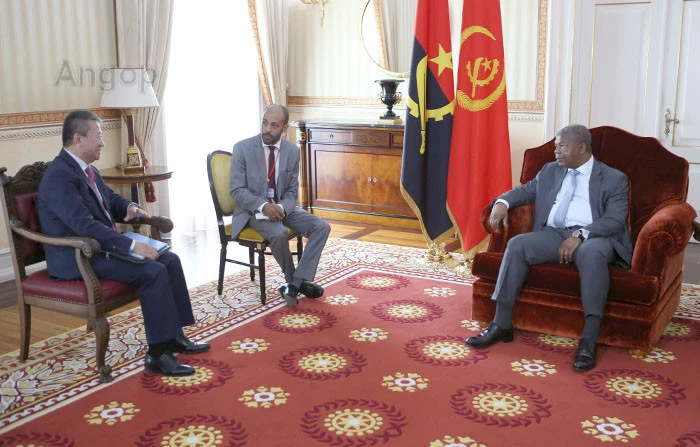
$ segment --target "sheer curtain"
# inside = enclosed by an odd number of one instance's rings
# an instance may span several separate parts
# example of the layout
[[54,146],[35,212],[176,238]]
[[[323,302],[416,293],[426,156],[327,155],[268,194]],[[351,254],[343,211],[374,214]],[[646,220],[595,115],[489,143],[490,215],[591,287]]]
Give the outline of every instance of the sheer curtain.
[[269,104],[273,103],[287,105],[287,71],[289,34],[288,19],[288,0],[248,0],[249,13],[255,41],[258,51],[258,61],[263,92],[264,102]]
[[248,12],[247,2],[226,0],[179,1],[174,9],[168,83],[163,106],[166,123],[167,153],[168,165],[174,172],[170,185],[170,207],[176,233],[185,234],[216,227],[216,221],[207,178],[206,157],[209,152],[215,150],[231,151],[234,143],[259,132],[260,92],[255,51]]

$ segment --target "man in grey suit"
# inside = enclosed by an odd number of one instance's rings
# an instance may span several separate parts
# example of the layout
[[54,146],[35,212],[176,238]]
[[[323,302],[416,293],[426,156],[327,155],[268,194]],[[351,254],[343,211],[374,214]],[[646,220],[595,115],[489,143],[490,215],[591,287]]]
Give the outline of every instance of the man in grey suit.
[[632,244],[627,225],[628,203],[628,184],[626,175],[596,160],[592,155],[590,131],[583,125],[571,125],[562,129],[555,138],[555,161],[545,165],[533,180],[502,195],[495,201],[490,217],[490,226],[496,231],[501,231],[501,223],[507,227],[508,209],[527,204],[535,203],[535,218],[532,232],[513,237],[507,245],[492,299],[497,302],[494,320],[481,334],[466,339],[466,344],[476,348],[486,348],[497,342],[513,342],[511,315],[515,300],[526,278],[530,266],[550,262],[573,263],[579,271],[581,279],[581,294],[585,320],[583,332],[572,368],[577,371],[587,371],[595,367],[598,335],[606,304],[610,283],[608,265],[615,263],[629,269],[632,255]]
[[[269,241],[270,250],[285,274],[286,283],[277,288],[289,307],[297,307],[299,293],[310,298],[317,298],[323,295],[323,288],[313,282],[320,257],[330,231],[328,223],[297,206],[299,165],[300,156],[298,148],[281,137],[288,127],[289,113],[284,106],[274,104],[265,108],[262,118],[261,133],[235,144],[232,153],[230,194],[237,203],[232,218],[232,234],[238,234],[247,224]],[[308,238],[301,260],[295,269],[289,246],[287,227],[292,228]]]

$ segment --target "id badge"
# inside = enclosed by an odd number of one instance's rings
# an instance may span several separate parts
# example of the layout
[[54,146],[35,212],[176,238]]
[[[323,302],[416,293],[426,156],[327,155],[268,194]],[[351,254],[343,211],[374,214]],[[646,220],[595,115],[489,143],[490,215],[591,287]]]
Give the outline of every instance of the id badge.
[[267,199],[274,199],[275,195],[275,191],[274,188],[267,188],[267,196],[266,194]]

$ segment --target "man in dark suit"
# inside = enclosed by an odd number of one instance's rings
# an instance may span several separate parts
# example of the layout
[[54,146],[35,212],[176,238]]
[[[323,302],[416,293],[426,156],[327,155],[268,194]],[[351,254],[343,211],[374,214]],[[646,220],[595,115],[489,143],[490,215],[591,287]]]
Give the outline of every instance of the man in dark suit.
[[[238,234],[247,224],[267,239],[272,253],[285,275],[286,284],[281,285],[278,290],[289,307],[296,307],[299,293],[310,298],[317,298],[323,295],[323,288],[313,282],[320,257],[330,231],[330,226],[323,220],[297,207],[300,149],[281,137],[288,127],[289,113],[284,106],[272,104],[264,109],[260,134],[235,144],[232,152],[230,190],[236,205],[232,218],[232,234]],[[309,238],[301,259],[296,269],[289,247],[287,227],[291,228]]]
[[595,367],[598,335],[609,291],[609,264],[616,263],[628,269],[632,255],[632,244],[627,225],[628,203],[628,184],[626,175],[596,160],[592,155],[590,131],[583,125],[571,125],[562,129],[555,138],[555,162],[546,164],[533,180],[506,193],[496,199],[490,217],[490,226],[496,231],[500,231],[500,224],[507,226],[508,209],[527,204],[535,203],[535,219],[532,232],[516,236],[508,242],[492,299],[497,302],[494,320],[482,333],[466,340],[467,345],[477,348],[485,348],[499,341],[510,342],[514,339],[511,318],[512,309],[529,270],[529,266],[549,262],[572,263],[579,271],[581,279],[581,294],[585,320],[583,332],[572,368],[577,371],[586,371]]
[[[97,278],[114,280],[138,286],[148,346],[145,364],[147,370],[175,376],[194,375],[195,369],[180,362],[173,353],[197,353],[209,350],[207,343],[194,343],[183,334],[182,327],[195,323],[185,278],[178,255],[168,252],[159,255],[155,248],[145,243],[137,242],[119,233],[114,222],[127,222],[138,216],[147,216],[146,212],[133,203],[117,194],[105,184],[97,169],[89,164],[99,159],[103,144],[100,118],[88,111],[75,111],[68,114],[63,125],[63,148],[46,170],[39,187],[38,210],[42,231],[53,236],[78,236],[96,239],[104,252],[110,252],[122,255],[139,254],[151,260],[144,263],[133,263],[102,253],[89,260]],[[55,279],[72,280],[81,278],[72,248],[44,245],[49,274]]]

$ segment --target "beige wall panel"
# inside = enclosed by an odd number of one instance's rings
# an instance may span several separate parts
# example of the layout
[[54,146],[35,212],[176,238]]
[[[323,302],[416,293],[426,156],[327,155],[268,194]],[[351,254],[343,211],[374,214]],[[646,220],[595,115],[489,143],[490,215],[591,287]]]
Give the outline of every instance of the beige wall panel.
[[512,185],[516,186],[520,184],[520,177],[525,150],[542,145],[544,142],[543,138],[544,132],[544,121],[538,117],[534,116],[527,120],[509,120],[509,132],[511,148]]
[[0,80],[0,114],[25,112],[98,107],[101,95],[99,88],[100,74],[109,68],[116,66],[116,55],[113,8],[113,0],[0,0],[0,64],[4,73]]
[[537,74],[538,26],[538,0],[501,0],[502,22],[504,46],[504,53],[506,68],[507,94],[509,100],[533,101],[537,99]]
[[366,0],[329,1],[325,8],[325,17],[323,27],[319,22],[318,8],[292,1],[289,6],[290,18],[289,96],[330,97],[355,97],[364,98],[376,96],[381,90],[374,80],[391,77],[373,65],[365,50],[361,39],[360,26],[361,18]]

